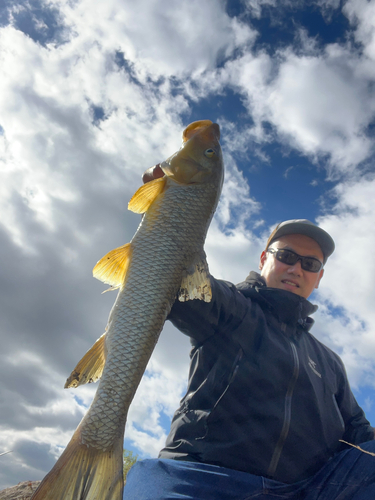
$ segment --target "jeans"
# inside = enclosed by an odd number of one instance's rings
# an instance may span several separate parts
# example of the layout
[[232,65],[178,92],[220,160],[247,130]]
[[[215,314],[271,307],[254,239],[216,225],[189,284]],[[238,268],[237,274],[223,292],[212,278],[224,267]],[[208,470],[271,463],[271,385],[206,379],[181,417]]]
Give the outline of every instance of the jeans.
[[[149,459],[138,461],[131,469],[128,474],[123,496],[124,500],[272,500],[375,500],[375,457],[354,448],[350,448],[337,454],[313,476],[297,483],[287,484],[247,473],[202,463],[178,461],[166,459]],[[362,449],[375,453],[375,440],[360,445]]]

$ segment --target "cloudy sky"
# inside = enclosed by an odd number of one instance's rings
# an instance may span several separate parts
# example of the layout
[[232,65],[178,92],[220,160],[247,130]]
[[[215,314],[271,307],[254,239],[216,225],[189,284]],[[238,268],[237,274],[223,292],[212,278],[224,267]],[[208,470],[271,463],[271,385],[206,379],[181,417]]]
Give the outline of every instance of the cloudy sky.
[[[319,290],[311,298],[319,307],[313,333],[343,357],[355,395],[375,426],[375,259],[375,204],[375,1],[362,0],[113,0],[0,0],[0,296],[0,376],[0,452],[13,450],[0,458],[0,489],[20,481],[40,479],[50,469],[90,404],[96,386],[63,390],[65,380],[84,353],[103,332],[115,294],[100,294],[106,287],[92,277],[92,267],[106,252],[131,240],[141,217],[127,211],[127,202],[138,187],[144,170],[169,156],[180,147],[182,129],[193,120],[210,119],[220,124],[227,176],[221,201],[205,244],[212,275],[237,283],[258,266],[258,258],[270,230],[281,220],[304,217],[321,224],[336,240],[337,250],[329,262]],[[155,457],[165,440],[169,422],[186,385],[189,341],[167,322],[130,411],[124,446],[142,457]]]

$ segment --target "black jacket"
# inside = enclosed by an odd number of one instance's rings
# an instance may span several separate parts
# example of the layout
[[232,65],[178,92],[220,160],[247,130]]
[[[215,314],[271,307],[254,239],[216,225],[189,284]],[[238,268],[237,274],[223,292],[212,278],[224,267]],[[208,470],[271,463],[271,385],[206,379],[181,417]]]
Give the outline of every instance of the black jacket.
[[165,447],[159,457],[204,462],[268,477],[287,483],[296,482],[312,475],[342,447],[340,439],[356,444],[373,439],[373,430],[353,396],[340,358],[308,332],[314,322],[309,316],[318,308],[303,298],[290,292],[266,287],[259,274],[251,273],[244,283],[236,285],[212,279],[213,299],[209,304],[196,300],[185,303],[175,303],[169,317],[173,324],[191,338],[192,345],[190,373],[187,392],[174,416]]

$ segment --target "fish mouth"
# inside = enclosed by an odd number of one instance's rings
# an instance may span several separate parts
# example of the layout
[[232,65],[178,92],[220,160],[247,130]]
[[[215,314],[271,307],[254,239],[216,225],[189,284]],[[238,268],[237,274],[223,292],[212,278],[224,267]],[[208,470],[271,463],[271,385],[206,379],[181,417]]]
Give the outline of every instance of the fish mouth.
[[187,158],[179,156],[175,164],[173,161],[174,157],[169,158],[168,160],[161,163],[160,168],[164,174],[170,178],[178,183],[183,184],[193,184],[202,180],[198,177],[205,177],[208,173],[202,170],[201,165],[197,162],[191,158]]
[[[160,167],[166,176],[170,170],[177,167],[174,162],[178,160],[178,167],[179,169],[189,167],[187,166],[199,165],[199,162],[196,161],[192,158],[187,155],[186,156],[182,156],[181,151],[181,150],[166,160],[159,164]],[[174,160],[177,156],[178,154],[178,159]]]

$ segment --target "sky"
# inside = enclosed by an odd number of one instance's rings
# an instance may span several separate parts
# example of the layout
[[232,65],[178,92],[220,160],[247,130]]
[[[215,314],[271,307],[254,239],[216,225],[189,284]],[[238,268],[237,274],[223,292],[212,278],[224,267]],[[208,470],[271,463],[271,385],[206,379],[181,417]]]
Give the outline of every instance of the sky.
[[[13,450],[0,458],[0,489],[27,480],[41,479],[53,466],[91,402],[97,386],[93,384],[75,389],[63,390],[66,378],[86,351],[103,332],[115,297],[114,293],[100,294],[106,287],[92,277],[92,267],[107,252],[130,241],[141,219],[126,209],[129,199],[141,184],[142,173],[180,149],[182,131],[192,120],[209,119],[220,124],[226,174],[221,200],[207,236],[205,247],[211,274],[237,284],[258,267],[259,256],[271,230],[282,220],[306,217],[328,231],[336,241],[336,251],[329,260],[320,286],[310,299],[319,306],[312,333],[343,358],[354,394],[371,422],[375,426],[375,262],[372,255],[375,244],[375,1],[362,0],[111,0],[0,0],[0,321],[0,453]],[[125,447],[142,458],[156,457],[166,438],[170,420],[186,387],[189,359],[189,340],[167,322],[131,407],[126,430]]]

